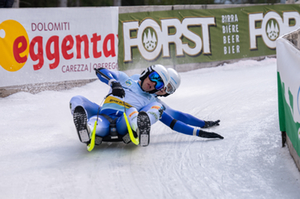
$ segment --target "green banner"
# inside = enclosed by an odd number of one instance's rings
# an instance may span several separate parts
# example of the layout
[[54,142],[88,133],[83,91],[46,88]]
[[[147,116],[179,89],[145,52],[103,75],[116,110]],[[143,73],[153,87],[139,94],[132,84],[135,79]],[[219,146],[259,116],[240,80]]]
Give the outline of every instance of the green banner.
[[299,100],[299,93],[294,95],[289,91],[287,91],[289,98],[288,96],[289,101],[288,102],[285,100],[285,96],[284,93],[286,93],[284,84],[281,80],[279,72],[277,73],[278,87],[278,99],[279,115],[279,119],[280,131],[286,132],[293,146],[299,157],[300,157],[300,123],[296,122],[294,118],[293,101],[295,100]]
[[119,15],[119,53],[118,57],[119,69],[121,70],[139,67],[140,68],[156,63],[167,65],[173,65],[204,62],[208,62],[272,55],[276,54],[276,40],[279,36],[294,30],[298,28],[300,23],[300,5],[295,4],[291,5],[269,5],[221,9],[189,10],[177,10],[150,12],[128,13]]
[[297,44],[299,39],[299,31],[295,31],[291,33],[277,39],[277,69],[278,101],[278,105],[279,121],[280,131],[285,132],[289,138],[293,146],[299,157],[300,157],[300,80],[299,76],[300,72],[300,57],[299,55],[300,51],[293,44],[293,43]]

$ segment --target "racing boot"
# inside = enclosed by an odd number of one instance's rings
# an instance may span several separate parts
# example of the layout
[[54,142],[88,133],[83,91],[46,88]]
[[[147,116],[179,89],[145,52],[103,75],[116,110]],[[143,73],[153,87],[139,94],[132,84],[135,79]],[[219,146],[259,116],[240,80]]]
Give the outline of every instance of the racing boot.
[[150,141],[150,134],[151,124],[150,119],[147,113],[143,111],[140,111],[137,118],[137,124],[138,128],[137,129],[137,133],[139,136],[139,140],[140,146],[145,147],[149,145]]
[[74,110],[73,117],[74,123],[78,134],[79,140],[83,143],[84,143],[88,144],[90,141],[90,135],[89,130],[87,126],[87,116],[85,111],[83,107],[81,106],[77,106]]

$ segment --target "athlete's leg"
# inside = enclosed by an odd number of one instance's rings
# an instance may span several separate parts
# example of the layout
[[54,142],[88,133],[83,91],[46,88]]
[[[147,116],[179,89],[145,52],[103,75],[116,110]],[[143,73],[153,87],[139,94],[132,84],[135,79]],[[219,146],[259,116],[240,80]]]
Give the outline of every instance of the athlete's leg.
[[[132,130],[135,135],[135,137],[138,136],[139,138],[139,142],[141,146],[146,146],[149,144],[150,140],[150,135],[149,137],[150,131],[151,123],[150,119],[148,115],[145,111],[142,111],[138,112],[136,108],[132,107],[126,111],[126,115],[130,124]],[[122,135],[127,134],[128,136],[128,131],[126,127],[127,126],[123,115],[117,121],[117,127],[118,133]],[[148,107],[148,108],[144,110],[148,110],[149,108],[149,114],[150,114],[154,111],[150,109],[155,109],[155,107]],[[124,141],[124,138],[126,135],[123,138]]]
[[73,115],[76,107],[79,106],[83,107],[87,115],[87,118],[89,118],[95,115],[97,115],[99,107],[97,104],[90,101],[86,98],[82,96],[74,96],[70,101],[70,106],[71,114]]
[[[150,119],[151,125],[158,121],[161,115],[160,110],[162,107],[162,105],[161,104],[157,102],[154,102],[150,104],[141,109],[140,111],[142,111],[146,112]],[[126,114],[132,130],[136,131],[138,126],[137,124],[137,120],[139,112],[138,112],[136,108],[132,107],[128,109],[127,108]],[[117,131],[122,135],[126,133],[126,131],[124,132],[126,125],[124,118],[124,116],[121,116],[117,121]]]
[[[126,110],[126,115],[127,117],[132,130],[135,131],[136,131],[137,127],[137,120],[138,112],[136,108],[132,107]],[[124,115],[123,115],[117,119],[116,123],[117,131],[120,135],[124,135],[128,133],[127,126],[125,120]]]
[[106,118],[101,115],[98,116],[98,121],[97,119],[97,115],[95,115],[88,119],[87,125],[90,133],[91,132],[92,132],[94,128],[95,121],[97,120],[96,133],[96,135],[102,137],[102,138],[108,135],[110,131],[110,123]]
[[151,103],[146,106],[139,111],[145,111],[149,117],[150,119],[151,125],[152,125],[157,122],[160,118],[161,117],[161,113],[160,110],[162,110],[162,106],[161,104],[157,102],[152,102],[154,103]]
[[82,106],[77,106],[74,111],[73,116],[74,123],[78,134],[79,140],[84,143],[88,144],[90,141],[90,135],[94,128],[95,122],[97,120],[96,132],[96,135],[102,137],[102,138],[108,135],[110,130],[109,125],[110,124],[108,120],[102,116],[100,114],[98,117],[98,121],[96,116],[92,116],[92,117],[88,119],[86,113],[86,112]]

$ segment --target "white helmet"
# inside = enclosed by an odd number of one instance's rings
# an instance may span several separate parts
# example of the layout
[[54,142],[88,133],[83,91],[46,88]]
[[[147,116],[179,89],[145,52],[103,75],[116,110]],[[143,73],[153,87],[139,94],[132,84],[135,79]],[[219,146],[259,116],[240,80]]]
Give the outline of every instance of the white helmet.
[[170,78],[169,84],[168,84],[166,88],[166,92],[169,94],[173,94],[178,87],[179,87],[181,82],[181,78],[177,71],[172,68],[168,68],[167,70],[169,74]]
[[167,70],[163,65],[157,64],[155,65],[153,65],[144,70],[140,76],[141,84],[143,84],[143,82],[147,77],[152,81],[150,78],[154,74],[158,74],[160,78],[160,80],[162,80],[162,84],[161,81],[158,82],[154,79],[156,83],[155,88],[154,90],[149,92],[150,93],[154,93],[164,88],[168,85],[170,78],[169,74]]

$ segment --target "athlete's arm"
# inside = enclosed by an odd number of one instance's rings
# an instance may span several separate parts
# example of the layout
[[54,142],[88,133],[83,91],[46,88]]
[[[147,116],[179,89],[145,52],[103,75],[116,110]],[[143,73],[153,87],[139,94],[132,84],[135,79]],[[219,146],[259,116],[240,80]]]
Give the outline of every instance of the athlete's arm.
[[184,113],[173,109],[168,106],[160,100],[160,103],[162,103],[165,109],[164,108],[164,112],[168,113],[171,116],[175,119],[184,123],[194,126],[200,127],[204,127],[205,123],[206,122],[193,116],[187,113]]
[[170,127],[172,129],[180,133],[184,133],[183,134],[195,136],[207,138],[218,138],[222,139],[224,138],[220,135],[216,133],[203,131],[203,130],[198,129],[195,127],[188,126],[188,125],[174,118],[167,113],[165,112],[164,111],[160,120],[162,122],[166,125]]
[[119,78],[119,72],[116,72],[110,71],[104,68],[98,68],[100,69],[95,69],[97,77],[99,78],[99,80],[105,83],[110,86],[111,86],[112,90],[112,94],[121,98],[122,98],[125,96],[125,92],[122,86],[118,80]]
[[100,81],[102,81],[102,82],[107,84],[107,85],[111,86],[112,82],[117,81],[118,81],[119,77],[119,73],[117,70],[116,72],[108,70],[109,69],[101,68],[97,68],[99,69],[95,69],[96,74]]
[[187,113],[184,113],[173,109],[166,105],[165,103],[158,99],[157,101],[159,101],[162,105],[163,103],[164,111],[177,120],[181,121],[182,122],[190,125],[195,126],[202,128],[207,128],[220,125],[219,124],[220,120],[214,121],[205,121],[197,118]]

